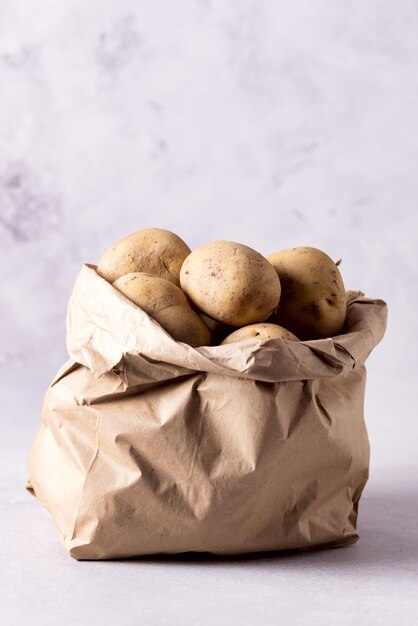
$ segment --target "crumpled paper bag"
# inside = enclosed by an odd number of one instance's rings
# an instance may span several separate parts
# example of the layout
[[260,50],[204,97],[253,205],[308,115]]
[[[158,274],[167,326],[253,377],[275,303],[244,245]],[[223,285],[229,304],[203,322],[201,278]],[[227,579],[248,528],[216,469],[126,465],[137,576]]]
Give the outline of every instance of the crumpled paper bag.
[[61,539],[71,556],[77,559],[97,559],[190,551],[205,551],[221,554],[337,546],[357,541],[356,525],[359,499],[368,477],[369,444],[363,413],[366,374],[364,362],[385,332],[387,312],[385,302],[366,298],[359,292],[349,292],[345,333],[335,337],[298,343],[276,339],[194,349],[173,339],[160,325],[97,274],[93,265],[84,265],[75,283],[67,314],[67,346],[70,357],[53,380],[45,396],[41,425],[30,454],[27,488],[49,509]]

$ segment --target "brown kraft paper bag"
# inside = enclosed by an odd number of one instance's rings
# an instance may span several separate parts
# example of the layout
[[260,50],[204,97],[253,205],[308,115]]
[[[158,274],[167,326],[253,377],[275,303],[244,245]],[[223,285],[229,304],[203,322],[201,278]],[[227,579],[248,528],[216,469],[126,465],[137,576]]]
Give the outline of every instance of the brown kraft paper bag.
[[75,283],[67,314],[67,347],[71,359],[63,365],[45,394],[41,426],[30,453],[27,487],[50,511],[61,539],[71,556],[77,559],[98,559],[191,551],[231,554],[273,550],[301,550],[355,543],[358,503],[369,472],[369,444],[363,413],[366,374],[364,362],[385,332],[387,309],[384,301],[368,299],[359,292],[347,292],[348,309],[344,333],[335,337],[298,343],[279,339],[197,348],[176,341],[155,321],[96,273],[94,265],[84,265]]

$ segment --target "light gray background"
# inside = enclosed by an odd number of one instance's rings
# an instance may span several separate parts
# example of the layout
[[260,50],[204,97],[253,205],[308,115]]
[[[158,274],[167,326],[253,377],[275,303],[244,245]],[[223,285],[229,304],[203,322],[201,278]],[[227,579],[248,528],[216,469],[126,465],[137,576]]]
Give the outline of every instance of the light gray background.
[[[418,210],[418,3],[414,0],[281,0],[169,0],[35,0],[0,0],[0,383],[1,387],[0,488],[0,614],[6,623],[199,624],[416,624],[418,620],[417,358]],[[43,393],[65,358],[65,310],[72,285],[83,261],[96,263],[108,245],[133,230],[155,225],[176,231],[193,247],[212,239],[228,239],[243,242],[266,254],[287,246],[314,245],[340,259],[346,286],[386,300],[390,306],[387,336],[368,361],[366,417],[372,449],[371,478],[360,506],[360,542],[349,548],[297,557],[230,560],[169,559],[110,563],[75,563],[65,554],[47,512],[23,490],[28,449],[38,426]]]

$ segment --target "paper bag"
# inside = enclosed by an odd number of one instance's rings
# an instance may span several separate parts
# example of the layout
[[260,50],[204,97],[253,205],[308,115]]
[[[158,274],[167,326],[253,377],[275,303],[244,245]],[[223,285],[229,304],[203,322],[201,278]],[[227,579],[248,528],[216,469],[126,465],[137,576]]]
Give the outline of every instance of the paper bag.
[[61,539],[71,556],[77,559],[98,559],[201,550],[222,555],[271,550],[304,549],[344,545],[357,540],[356,524],[359,499],[368,477],[369,445],[363,413],[366,374],[364,361],[385,333],[386,303],[349,291],[346,329],[337,337],[298,343],[279,339],[236,343],[195,349],[174,339],[155,321],[97,274],[93,265],[82,266],[67,309],[67,344],[70,360],[64,364],[46,392],[41,425],[30,454],[27,487],[51,512]]

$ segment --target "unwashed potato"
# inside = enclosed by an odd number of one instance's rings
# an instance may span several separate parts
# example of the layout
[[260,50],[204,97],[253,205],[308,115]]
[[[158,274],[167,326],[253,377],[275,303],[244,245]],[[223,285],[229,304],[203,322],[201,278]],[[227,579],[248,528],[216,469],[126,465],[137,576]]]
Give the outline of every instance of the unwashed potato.
[[121,276],[129,273],[140,272],[151,274],[170,281],[179,286],[179,275],[181,266],[184,260],[190,253],[190,249],[185,242],[172,232],[156,227],[137,231],[120,240],[109,248],[102,257],[97,268],[98,274],[112,283]]
[[278,325],[270,323],[259,323],[245,326],[233,332],[222,341],[221,345],[242,341],[250,339],[263,340],[279,338],[294,341],[299,341],[297,337],[286,329]]
[[192,309],[186,296],[181,289],[168,280],[144,273],[135,272],[127,274],[117,279],[112,285],[159,323],[174,339],[188,344],[194,347],[211,345],[211,332],[196,312]]
[[338,334],[343,326],[346,313],[346,303],[345,290],[341,274],[336,263],[326,254],[318,249],[310,247],[299,247],[279,251],[267,257],[278,273],[282,288],[282,292],[279,306],[268,321],[282,325],[297,335],[300,339],[305,340],[329,337]]
[[280,282],[274,268],[261,254],[242,244],[226,241],[216,241],[204,245],[193,251],[183,263],[180,274],[181,287],[200,310],[209,317],[232,326],[240,326],[266,320],[278,304],[280,296]]

